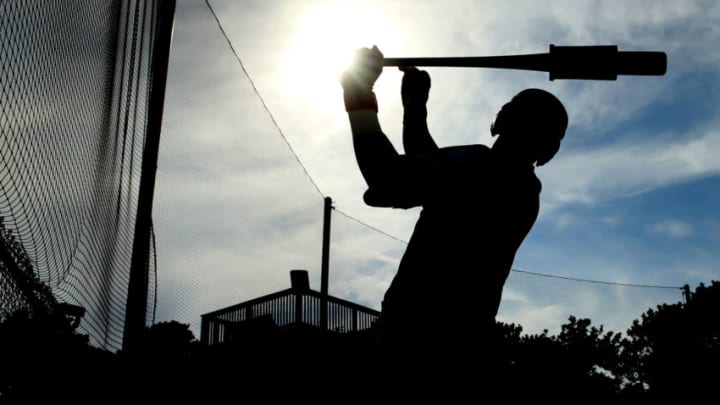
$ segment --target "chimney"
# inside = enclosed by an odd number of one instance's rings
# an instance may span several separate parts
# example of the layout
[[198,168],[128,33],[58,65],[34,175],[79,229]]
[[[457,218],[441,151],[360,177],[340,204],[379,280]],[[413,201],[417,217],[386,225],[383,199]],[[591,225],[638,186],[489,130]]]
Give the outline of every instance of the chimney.
[[295,290],[302,291],[306,291],[310,289],[309,284],[309,278],[307,270],[291,270],[290,272],[291,284],[291,288]]

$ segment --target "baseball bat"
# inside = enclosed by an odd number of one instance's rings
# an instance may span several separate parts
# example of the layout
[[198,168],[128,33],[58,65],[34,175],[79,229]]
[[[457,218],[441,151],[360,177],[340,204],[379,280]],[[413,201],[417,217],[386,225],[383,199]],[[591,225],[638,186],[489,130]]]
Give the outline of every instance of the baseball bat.
[[541,71],[549,73],[549,80],[562,79],[597,80],[616,80],[618,75],[647,75],[654,76],[665,75],[667,67],[667,55],[663,52],[631,51],[618,51],[617,45],[587,46],[556,46],[551,44],[549,53],[499,56],[461,57],[384,58],[383,66],[462,67],[493,68]]

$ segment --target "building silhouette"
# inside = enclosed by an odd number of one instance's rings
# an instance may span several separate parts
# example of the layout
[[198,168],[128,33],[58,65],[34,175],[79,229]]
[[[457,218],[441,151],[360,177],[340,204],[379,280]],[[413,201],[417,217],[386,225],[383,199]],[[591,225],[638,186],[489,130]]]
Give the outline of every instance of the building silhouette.
[[366,332],[372,329],[380,314],[378,311],[358,304],[310,289],[309,285],[308,272],[304,270],[290,270],[291,287],[286,289],[201,315],[201,343],[210,346],[236,340],[243,334],[256,333],[271,330],[294,332],[302,331],[306,333],[321,332],[344,334],[355,332]]

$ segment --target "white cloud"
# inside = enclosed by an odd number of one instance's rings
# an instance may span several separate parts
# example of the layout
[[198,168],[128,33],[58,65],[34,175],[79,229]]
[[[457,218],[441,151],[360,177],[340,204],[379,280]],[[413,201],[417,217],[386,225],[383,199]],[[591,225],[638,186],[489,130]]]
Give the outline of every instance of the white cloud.
[[720,281],[720,273],[715,262],[711,263],[697,264],[687,264],[680,269],[680,272],[686,275],[693,280],[692,282],[688,281],[688,285],[694,288],[700,283],[705,283],[706,285],[712,280]]
[[693,234],[693,227],[689,223],[674,219],[666,219],[650,226],[651,232],[674,238],[683,238]]
[[506,288],[503,292],[502,296],[502,300],[506,302],[515,302],[523,304],[528,303],[528,298],[523,294],[515,290],[510,288]]
[[556,327],[558,327],[568,319],[564,315],[565,311],[561,306],[554,304],[539,307],[535,304],[530,304],[519,308],[515,311],[510,313],[500,313],[497,318],[498,321],[506,323],[513,323],[522,325],[524,334],[531,334],[542,333],[543,330],[547,329],[553,333],[557,333]]
[[610,215],[601,218],[600,221],[605,224],[611,226],[617,226],[621,224],[622,222],[622,217],[619,215]]
[[545,168],[541,168],[539,172],[544,184],[544,192],[547,210],[567,204],[579,203],[590,204],[615,198],[640,194],[645,192],[698,178],[720,174],[720,162],[714,156],[714,152],[720,148],[720,131],[712,128],[678,140],[678,136],[659,135],[654,138],[648,136],[636,137],[637,141],[620,143],[571,153],[561,153]]

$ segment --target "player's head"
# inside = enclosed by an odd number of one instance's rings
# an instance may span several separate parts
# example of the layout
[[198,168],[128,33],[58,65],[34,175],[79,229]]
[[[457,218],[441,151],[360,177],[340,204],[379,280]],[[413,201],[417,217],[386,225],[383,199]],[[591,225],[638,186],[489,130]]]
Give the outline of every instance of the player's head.
[[504,105],[497,115],[491,127],[491,136],[500,135],[504,144],[509,142],[515,145],[522,145],[522,152],[534,158],[534,162],[539,166],[548,162],[558,151],[568,125],[568,115],[562,103],[552,94],[542,89],[525,89],[513,97],[511,101]]

